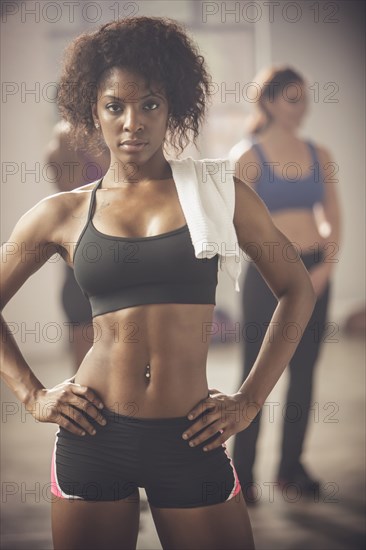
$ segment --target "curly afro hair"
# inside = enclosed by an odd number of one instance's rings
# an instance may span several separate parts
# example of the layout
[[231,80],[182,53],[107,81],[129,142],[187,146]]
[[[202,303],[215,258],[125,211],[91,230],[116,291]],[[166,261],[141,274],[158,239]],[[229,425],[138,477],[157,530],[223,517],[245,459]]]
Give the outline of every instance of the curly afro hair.
[[73,146],[98,156],[106,146],[101,134],[96,132],[92,115],[91,105],[96,103],[98,98],[98,88],[108,71],[114,67],[125,68],[143,76],[149,88],[151,82],[156,82],[164,89],[169,105],[168,128],[171,143],[175,150],[183,151],[193,133],[194,144],[199,132],[199,127],[205,116],[207,99],[210,95],[211,78],[206,69],[205,60],[184,30],[177,22],[169,18],[147,17],[131,17],[103,24],[96,31],[83,33],[73,40],[65,50],[57,97],[57,104],[61,115],[71,126],[71,137]]

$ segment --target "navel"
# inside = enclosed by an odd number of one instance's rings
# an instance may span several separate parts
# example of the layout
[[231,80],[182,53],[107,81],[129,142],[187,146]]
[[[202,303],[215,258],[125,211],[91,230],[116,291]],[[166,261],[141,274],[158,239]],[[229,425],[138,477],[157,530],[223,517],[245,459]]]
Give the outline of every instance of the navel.
[[151,377],[150,369],[150,365],[147,365],[145,371],[145,376],[148,381]]

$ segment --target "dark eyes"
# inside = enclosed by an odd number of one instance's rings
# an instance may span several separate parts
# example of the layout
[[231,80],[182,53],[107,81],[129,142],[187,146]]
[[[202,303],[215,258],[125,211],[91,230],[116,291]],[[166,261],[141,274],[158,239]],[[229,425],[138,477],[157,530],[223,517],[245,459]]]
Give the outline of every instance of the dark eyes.
[[[143,109],[146,110],[150,111],[155,110],[159,107],[160,104],[154,101],[150,101],[143,106]],[[117,110],[113,110],[109,109],[112,107],[112,108],[116,107],[119,108],[119,104],[115,103],[111,103],[113,104],[108,104],[106,107],[106,109],[111,111],[113,113],[120,112]]]
[[148,103],[144,106],[145,109],[145,107],[149,110],[154,110],[158,108],[159,107],[159,103],[155,102],[156,101],[152,101]]

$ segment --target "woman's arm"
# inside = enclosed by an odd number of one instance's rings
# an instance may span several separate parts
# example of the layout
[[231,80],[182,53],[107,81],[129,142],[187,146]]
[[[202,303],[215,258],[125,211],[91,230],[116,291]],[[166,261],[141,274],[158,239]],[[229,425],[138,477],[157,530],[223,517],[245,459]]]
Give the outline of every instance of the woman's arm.
[[[220,430],[221,435],[202,449],[210,451],[218,447],[232,435],[245,429],[253,421],[293,355],[311,316],[315,304],[316,298],[309,275],[296,250],[286,236],[276,228],[266,206],[253,189],[238,178],[234,178],[235,186],[235,200],[234,223],[240,247],[254,262],[278,301],[277,305],[256,360],[247,378],[235,394],[225,395],[215,389],[209,389],[212,396],[207,398],[192,409],[187,415],[189,419],[195,419],[198,414],[206,413],[188,428],[182,436],[185,439],[191,438],[200,430],[207,428],[189,442],[194,446],[205,441]],[[298,258],[297,262],[288,260]]]
[[326,148],[317,146],[320,166],[320,169],[324,178],[324,189],[325,191],[323,203],[314,207],[314,213],[319,232],[323,236],[324,260],[310,269],[310,276],[317,296],[320,296],[332,275],[334,270],[338,263],[341,238],[341,213],[337,187],[338,181],[336,172],[334,175],[334,169],[335,163],[330,153]]
[[[102,418],[97,408],[100,401],[91,389],[67,381],[47,390],[34,374],[25,360],[7,324],[1,314],[1,335],[0,374],[9,388],[33,415],[38,420],[46,422],[56,422],[72,432],[80,435],[82,430],[68,420],[68,415],[89,431],[93,428],[84,415],[77,413],[70,404],[83,410],[88,409],[88,414],[100,420]],[[54,195],[42,200],[19,219],[12,232],[8,241],[1,246],[0,281],[0,291],[1,311],[28,278],[43,266],[48,259],[58,252],[62,255],[62,247],[56,234],[63,222],[65,214],[61,196]]]
[[[313,311],[316,299],[309,275],[295,248],[287,238],[274,224],[267,208],[255,192],[245,183],[235,177],[235,203],[234,222],[240,247],[254,262],[278,301],[277,306],[265,335],[261,348],[251,371],[242,386],[238,389],[238,394],[253,404],[259,410],[280,377],[295,351]],[[296,257],[299,261],[289,261]]]
[[[50,214],[47,203],[43,200],[22,216],[15,226],[7,242],[2,245],[1,250],[0,279],[0,295],[1,311],[28,278],[45,264],[48,259],[58,251],[57,245],[53,244],[42,235],[48,230],[52,230],[49,226]],[[36,392],[44,387],[31,370],[21,353],[17,344],[1,313],[1,375],[8,386],[21,402],[25,404],[31,399],[33,399]]]

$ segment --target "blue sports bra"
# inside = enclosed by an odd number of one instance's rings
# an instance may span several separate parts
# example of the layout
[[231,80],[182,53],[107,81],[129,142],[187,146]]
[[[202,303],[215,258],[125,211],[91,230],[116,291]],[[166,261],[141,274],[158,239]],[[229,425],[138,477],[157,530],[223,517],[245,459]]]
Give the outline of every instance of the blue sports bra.
[[140,237],[117,237],[102,233],[95,228],[92,221],[96,192],[103,181],[102,177],[92,189],[87,221],[76,244],[73,258],[75,279],[90,303],[93,317],[117,310],[145,304],[168,303],[215,304],[218,264],[218,254],[211,258],[196,258],[187,223],[177,229],[156,236]]
[[273,163],[269,163],[264,156],[262,148],[260,144],[256,142],[253,143],[253,147],[259,157],[261,165],[261,173],[260,178],[256,181],[255,190],[271,212],[287,209],[298,209],[302,208],[311,209],[316,203],[324,201],[324,184],[316,151],[314,146],[310,141],[306,141],[311,152],[312,160],[312,170],[310,174],[304,178],[298,177],[296,179],[282,178],[277,175]]

